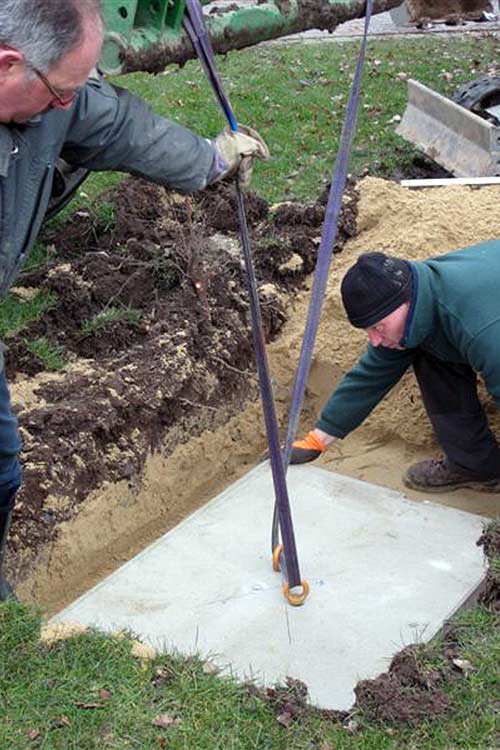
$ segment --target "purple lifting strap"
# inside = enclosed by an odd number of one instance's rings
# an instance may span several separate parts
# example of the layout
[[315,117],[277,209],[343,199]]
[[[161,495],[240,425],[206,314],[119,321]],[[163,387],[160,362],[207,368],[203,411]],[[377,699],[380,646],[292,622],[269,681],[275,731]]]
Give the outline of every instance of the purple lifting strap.
[[[282,575],[291,588],[301,585],[301,580],[287,488],[285,470],[282,459],[278,424],[266,351],[254,269],[250,246],[244,199],[236,179],[236,187],[241,234],[246,270],[246,279],[251,311],[254,347],[269,448],[269,453],[276,501],[275,506],[283,540],[283,553],[280,560]],[[233,131],[237,131],[237,122],[216,69],[214,56],[205,26],[201,6],[198,0],[187,0],[184,25],[215,92],[220,105]]]
[[[283,457],[280,450],[279,432],[265,346],[254,270],[251,253],[243,194],[236,182],[239,216],[247,276],[247,286],[250,299],[255,353],[268,440],[270,457],[276,500],[274,512],[272,534],[272,550],[276,549],[281,529],[284,550],[280,560],[283,574],[291,588],[301,584],[296,547],[286,481],[286,470],[289,464],[293,440],[295,436],[303,400],[333,252],[338,230],[338,224],[349,159],[355,132],[368,30],[373,8],[373,0],[367,0],[364,32],[343,127],[340,146],[335,163],[311,295],[311,299],[296,377]],[[184,25],[215,92],[220,105],[233,131],[237,131],[237,123],[216,68],[212,47],[207,33],[199,0],[187,0]]]
[[[294,386],[285,445],[283,455],[283,460],[286,472],[290,461],[293,441],[295,437],[309,373],[313,350],[320,319],[330,265],[337,236],[342,199],[347,177],[347,170],[356,128],[363,68],[366,51],[367,38],[373,7],[373,0],[367,0],[366,6],[364,31],[343,126],[340,145],[334,166],[315,272],[311,293],[311,298]],[[277,546],[279,534],[277,514],[275,509],[272,527],[272,550]]]

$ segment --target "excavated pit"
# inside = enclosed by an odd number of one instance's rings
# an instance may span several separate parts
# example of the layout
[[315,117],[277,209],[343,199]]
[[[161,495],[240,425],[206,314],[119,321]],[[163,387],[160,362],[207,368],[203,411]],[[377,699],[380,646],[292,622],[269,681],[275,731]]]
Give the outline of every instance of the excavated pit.
[[[57,610],[247,471],[259,458],[266,445],[254,368],[248,307],[232,192],[224,186],[195,197],[173,195],[156,186],[129,179],[109,195],[97,214],[81,211],[68,225],[46,231],[54,257],[48,266],[25,274],[15,292],[25,298],[44,290],[55,294],[52,308],[7,342],[6,366],[23,439],[24,484],[14,516],[8,565],[23,597],[39,602],[48,613]],[[387,181],[367,178],[346,194],[338,245],[326,296],[303,415],[303,429],[309,427],[339,377],[354,363],[364,344],[363,334],[346,324],[339,297],[340,278],[360,252],[375,248],[410,258],[422,258],[500,235],[499,188],[447,188],[412,192]],[[325,197],[310,206],[285,203],[271,208],[256,196],[249,196],[249,216],[262,311],[280,419],[286,416],[308,302],[308,295],[324,214]],[[401,490],[401,469],[414,459],[438,453],[414,380],[409,373],[361,427],[322,458],[322,467]],[[458,492],[440,497],[440,502],[489,516],[499,515],[500,501],[497,495]],[[28,342],[42,339],[61,349],[69,363],[62,372],[48,373]],[[500,418],[490,398],[482,392],[494,432],[500,434]]]
[[[130,179],[110,194],[97,213],[82,211],[67,226],[45,231],[53,258],[48,266],[25,274],[15,291],[24,300],[43,290],[54,293],[54,304],[40,319],[7,341],[6,365],[23,438],[24,485],[14,517],[8,564],[22,598],[35,601],[49,614],[60,609],[249,470],[258,460],[266,445],[254,368],[248,306],[231,189],[221,187],[196,197],[167,194],[163,189]],[[499,236],[498,187],[410,191],[390,182],[368,177],[348,190],[333,264],[303,412],[302,429],[308,428],[340,376],[353,364],[364,345],[364,335],[346,324],[339,296],[340,278],[360,252],[375,248],[415,260]],[[324,197],[311,206],[286,203],[271,207],[255,196],[249,196],[249,214],[264,324],[280,420],[286,418],[324,214]],[[438,453],[413,377],[409,373],[362,426],[320,460],[324,468],[401,490],[401,471],[410,461]],[[406,674],[416,659],[412,650],[397,659],[388,674],[357,687],[357,706],[385,721],[410,720],[450,710],[438,677],[430,682]],[[499,496],[462,491],[432,499],[486,516],[499,516]],[[62,372],[48,373],[28,342],[42,339],[59,348],[69,362]],[[498,579],[491,576],[482,600],[498,610]],[[483,388],[482,395],[494,432],[500,436],[500,417]],[[498,554],[498,530],[481,539],[487,555]],[[427,499],[409,491],[413,499]]]
[[[237,209],[232,189],[222,186],[195,197],[169,194],[161,187],[129,179],[102,201],[97,213],[81,211],[67,224],[45,232],[53,258],[49,264],[24,274],[14,293],[24,299],[42,292],[53,296],[53,305],[35,322],[7,340],[6,367],[16,405],[23,442],[24,480],[12,526],[10,568],[19,584],[29,579],[31,596],[50,609],[60,604],[60,585],[70,598],[112,560],[132,554],[152,536],[171,526],[206,499],[209,488],[229,479],[226,467],[241,465],[241,446],[253,462],[265,445],[261,428],[256,426],[254,439],[221,447],[214,436],[219,430],[222,436],[249,406],[254,410],[257,393],[244,267],[237,240]],[[289,315],[289,302],[313,271],[324,214],[324,199],[311,206],[280,205],[271,212],[264,200],[249,194],[247,204],[266,340],[275,339]],[[357,193],[352,187],[345,200],[337,250],[355,232]],[[64,372],[49,374],[31,344],[40,341],[62,354],[69,363]],[[176,454],[201,435],[199,456],[178,461]],[[158,495],[149,488],[158,475]],[[201,457],[213,449],[205,469]],[[167,498],[164,482],[173,483]]]

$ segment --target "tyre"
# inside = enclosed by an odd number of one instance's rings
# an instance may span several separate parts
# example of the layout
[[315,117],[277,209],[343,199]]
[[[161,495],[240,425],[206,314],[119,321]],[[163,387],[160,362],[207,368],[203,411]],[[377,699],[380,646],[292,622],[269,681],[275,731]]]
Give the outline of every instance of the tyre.
[[483,77],[470,82],[459,88],[453,96],[454,101],[465,108],[498,126],[500,123],[500,110],[498,116],[485,110],[500,105],[500,77],[497,76],[493,77]]

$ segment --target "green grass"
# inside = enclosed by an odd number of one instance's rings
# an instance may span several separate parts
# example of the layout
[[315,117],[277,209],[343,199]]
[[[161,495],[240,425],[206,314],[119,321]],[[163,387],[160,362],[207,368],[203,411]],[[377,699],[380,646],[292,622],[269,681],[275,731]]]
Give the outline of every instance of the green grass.
[[124,320],[134,325],[139,325],[142,316],[141,311],[133,308],[120,308],[111,306],[103,310],[91,319],[84,322],[81,329],[83,336],[96,335],[101,330],[111,325],[117,321]]
[[[325,181],[330,179],[359,44],[354,42],[261,47],[230,54],[218,61],[220,71],[238,119],[257,128],[270,145],[272,161],[257,166],[253,185],[262,196],[272,201],[282,200],[285,196],[311,200],[319,195]],[[500,54],[500,42],[496,37],[484,35],[480,39],[435,37],[407,40],[373,41],[369,42],[356,140],[351,165],[354,175],[368,169],[371,174],[385,176],[409,165],[416,151],[394,132],[393,116],[402,114],[405,108],[407,83],[402,74],[415,78],[444,94],[450,94],[462,83],[487,73]],[[211,90],[197,61],[189,61],[183,69],[170,68],[160,76],[134,74],[120,78],[119,83],[150,101],[158,112],[183,124],[206,136],[215,136],[224,124]]]
[[39,360],[43,363],[44,367],[47,371],[55,371],[63,369],[67,362],[64,353],[64,347],[54,344],[44,337],[33,340],[27,340],[26,345],[29,350],[38,357]]
[[4,299],[0,301],[0,339],[8,338],[16,334],[24,328],[31,322],[40,318],[45,313],[57,305],[57,296],[53,293],[39,291],[30,300],[24,301],[18,298],[15,294],[11,293]]
[[[272,161],[256,167],[253,187],[270,202],[290,197],[311,200],[318,196],[325,181],[330,179],[340,135],[345,107],[358,50],[358,42],[350,42],[285,46],[265,46],[232,53],[217,60],[220,72],[238,119],[257,128],[266,139],[271,149]],[[448,96],[462,83],[487,74],[500,56],[500,39],[486,34],[478,38],[436,36],[403,40],[369,41],[357,135],[351,165],[353,175],[368,169],[371,174],[385,176],[408,167],[417,151],[394,133],[395,125],[391,118],[404,112],[407,85],[401,74],[415,78]],[[182,68],[171,67],[158,76],[136,73],[114,79],[118,84],[148,100],[156,111],[207,137],[214,137],[225,124],[208,83],[197,61],[192,60]],[[85,195],[72,207],[85,205],[119,179],[118,174],[94,174],[80,189]]]
[[[129,640],[112,638],[96,633],[78,635],[50,646],[38,641],[39,617],[31,610],[13,602],[0,606],[0,747],[12,750],[27,750],[34,747],[55,750],[90,750],[98,747],[125,750],[167,747],[171,750],[246,750],[252,748],[263,750],[355,750],[391,750],[395,748],[426,750],[492,750],[500,744],[500,632],[498,616],[480,607],[465,613],[456,620],[461,658],[469,660],[474,670],[466,677],[458,676],[448,684],[447,691],[453,703],[453,712],[439,719],[425,720],[413,726],[374,722],[361,715],[354,716],[359,728],[352,736],[343,726],[317,716],[302,718],[286,728],[277,721],[269,704],[262,696],[254,695],[230,678],[214,674],[198,659],[163,656],[144,663],[131,655]],[[424,667],[435,668],[443,665],[439,647],[432,643],[421,656]],[[177,722],[166,728],[155,726],[154,720],[163,714]],[[335,669],[334,644],[329,659]]]

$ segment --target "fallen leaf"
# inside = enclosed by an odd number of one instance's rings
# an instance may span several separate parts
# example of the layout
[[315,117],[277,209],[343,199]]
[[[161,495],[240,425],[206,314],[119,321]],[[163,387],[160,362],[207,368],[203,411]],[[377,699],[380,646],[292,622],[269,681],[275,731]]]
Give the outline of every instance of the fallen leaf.
[[346,731],[350,734],[354,734],[359,731],[360,726],[358,722],[352,719],[351,718],[345,727]]
[[61,716],[57,718],[55,722],[55,726],[61,727],[64,726],[71,726],[71,722],[68,716],[66,715],[61,715]]
[[168,714],[161,714],[153,719],[152,724],[161,728],[168,728],[172,726],[177,726],[182,723],[182,719],[174,717]]
[[451,661],[455,667],[461,671],[466,675],[467,675],[477,670],[470,661],[464,659],[456,658]]
[[41,735],[41,734],[40,730],[33,728],[28,730],[27,735],[29,739],[33,741],[34,740],[38,739]]
[[203,665],[203,672],[206,674],[216,674],[220,671],[218,666],[212,662],[210,661],[205,661]]
[[98,695],[99,693],[99,698],[103,700],[107,700],[111,699],[112,695],[112,693],[108,690],[103,688],[99,690]]
[[142,659],[149,660],[155,658],[157,654],[155,649],[151,646],[144,644],[139,641],[132,641],[131,652],[132,656]]
[[276,720],[282,725],[287,728],[290,726],[294,718],[293,714],[289,711],[285,710],[276,716]]

